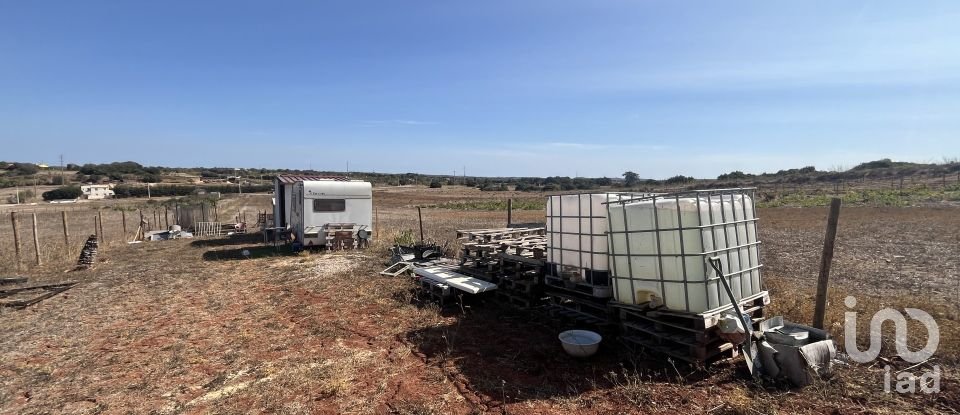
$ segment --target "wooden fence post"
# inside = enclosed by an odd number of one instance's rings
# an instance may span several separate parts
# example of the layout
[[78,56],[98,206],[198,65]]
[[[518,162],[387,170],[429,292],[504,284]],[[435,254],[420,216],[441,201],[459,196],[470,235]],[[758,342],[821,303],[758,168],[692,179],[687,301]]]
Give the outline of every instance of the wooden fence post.
[[419,205],[417,208],[418,212],[418,216],[420,233],[420,241],[424,243],[424,234],[422,217],[421,208]]
[[[374,239],[378,241],[379,229],[379,219],[378,208],[375,208],[374,217],[375,215],[374,222],[375,220],[374,227]],[[276,220],[277,219],[275,216],[274,221],[274,226],[277,227]]]
[[507,203],[507,225],[508,229],[511,226],[512,222],[512,198],[508,198]]
[[831,202],[821,262],[820,272],[818,278],[816,304],[815,313],[813,319],[813,327],[820,329],[824,329],[824,322],[829,276],[834,250],[835,241],[841,204],[841,199],[837,198],[833,198]]
[[169,229],[169,217],[168,210],[166,206],[164,206],[164,220],[165,228],[168,229]]
[[32,213],[33,236],[35,251],[36,265],[41,265],[40,245],[39,242],[37,220],[37,213]]
[[106,245],[106,241],[104,232],[102,216],[102,210],[98,209],[98,215],[97,213],[98,219],[100,236],[99,241],[98,240],[100,246]]
[[15,247],[16,265],[18,271],[20,270],[21,264],[21,255],[22,255],[19,237],[18,222],[17,224],[16,212],[11,212],[11,218],[13,233]]
[[67,218],[66,211],[61,211],[61,216],[63,228],[63,234],[65,246],[65,251],[69,254],[70,250],[69,241],[69,235]]
[[125,215],[125,211],[121,210],[122,227],[123,233],[123,239],[126,240],[127,231],[127,227]]

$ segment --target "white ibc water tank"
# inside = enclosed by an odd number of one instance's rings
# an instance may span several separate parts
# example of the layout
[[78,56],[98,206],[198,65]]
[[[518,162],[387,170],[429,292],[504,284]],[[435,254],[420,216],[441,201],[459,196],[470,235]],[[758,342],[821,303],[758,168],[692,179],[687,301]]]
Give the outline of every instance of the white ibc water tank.
[[630,304],[641,304],[651,300],[674,310],[699,313],[727,306],[731,301],[708,261],[710,257],[719,256],[734,295],[737,300],[762,293],[755,209],[752,197],[744,192],[715,193],[703,192],[692,196],[669,196],[622,204],[611,204],[609,213],[611,272],[614,288],[613,297],[619,302]]
[[546,228],[547,242],[546,257],[548,263],[587,270],[608,271],[608,241],[606,233],[608,229],[607,210],[607,202],[643,196],[639,194],[623,193],[585,193],[548,196],[546,203]]
[[606,233],[607,229],[606,208],[604,203],[608,201],[608,194],[573,194],[549,196],[546,205],[547,262],[573,267],[597,270],[607,270],[607,242]]

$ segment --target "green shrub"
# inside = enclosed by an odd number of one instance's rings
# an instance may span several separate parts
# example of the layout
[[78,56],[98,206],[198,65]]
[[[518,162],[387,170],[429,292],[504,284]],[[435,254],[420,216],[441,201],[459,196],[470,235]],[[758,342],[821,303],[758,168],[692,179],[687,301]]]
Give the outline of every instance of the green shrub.
[[27,201],[35,196],[32,190],[21,190],[20,191],[15,193],[15,194],[8,197],[7,202],[12,204],[15,203],[22,203]]
[[42,196],[44,200],[49,200],[76,199],[82,196],[83,193],[79,186],[66,186],[51,190],[43,193]]
[[395,236],[394,240],[394,244],[398,245],[409,246],[414,245],[416,241],[414,237],[414,234],[412,230],[407,229],[402,231],[397,235]]

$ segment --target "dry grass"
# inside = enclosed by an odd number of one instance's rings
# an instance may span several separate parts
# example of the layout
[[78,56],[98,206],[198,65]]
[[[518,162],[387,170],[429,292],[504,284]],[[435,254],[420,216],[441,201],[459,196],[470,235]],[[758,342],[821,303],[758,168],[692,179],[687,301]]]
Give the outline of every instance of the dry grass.
[[[844,295],[856,292],[864,313],[877,306],[918,306],[910,291],[933,292],[920,307],[935,314],[945,335],[937,359],[944,368],[944,392],[935,396],[883,395],[881,366],[841,366],[834,377],[804,390],[793,391],[778,385],[755,384],[741,373],[738,362],[722,362],[708,368],[674,366],[657,357],[631,356],[611,344],[590,361],[566,358],[555,341],[559,326],[542,315],[481,304],[460,311],[418,305],[406,281],[377,276],[390,241],[400,231],[417,228],[415,205],[476,197],[444,189],[418,199],[416,191],[396,190],[378,196],[380,240],[364,252],[290,254],[257,247],[256,237],[217,241],[172,241],[111,247],[93,270],[64,274],[56,267],[30,269],[29,276],[39,281],[74,279],[83,282],[68,292],[21,311],[0,310],[0,413],[334,413],[457,414],[480,413],[542,414],[551,413],[820,413],[827,412],[912,413],[956,411],[958,399],[957,367],[956,304],[942,299],[952,279],[915,286],[910,278],[885,281],[891,269],[926,280],[946,269],[955,269],[959,248],[949,231],[951,210],[939,217],[929,211],[844,211],[828,319],[834,328],[842,319]],[[761,211],[767,281],[773,294],[772,310],[802,322],[808,318],[824,214],[819,210]],[[465,212],[425,209],[426,238],[450,242],[454,229],[503,226],[504,212]],[[897,249],[891,235],[898,235],[913,247],[907,260],[889,263],[881,259]],[[539,212],[515,212],[519,222],[542,219]],[[901,223],[890,230],[874,228],[873,222]],[[255,249],[254,259],[241,259],[241,249]],[[884,280],[883,286],[864,287],[870,280]]]

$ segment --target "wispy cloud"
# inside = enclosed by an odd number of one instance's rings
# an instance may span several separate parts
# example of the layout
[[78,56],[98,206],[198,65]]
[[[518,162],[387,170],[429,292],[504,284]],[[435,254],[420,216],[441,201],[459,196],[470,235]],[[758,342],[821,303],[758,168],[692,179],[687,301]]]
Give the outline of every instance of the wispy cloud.
[[630,149],[661,150],[668,148],[666,146],[651,144],[634,144],[628,143],[624,144],[612,143],[599,143],[577,142],[548,142],[546,143],[535,143],[531,146],[556,148],[563,149],[586,150],[615,150],[619,149],[623,150]]
[[436,125],[440,123],[433,121],[412,120],[402,119],[390,119],[388,120],[367,120],[363,121],[364,124],[373,125],[382,125],[386,124],[401,125],[409,125],[413,126],[420,125]]
[[588,148],[593,148],[597,146],[593,144],[570,142],[551,142],[545,144],[552,147],[575,148],[579,149]]

